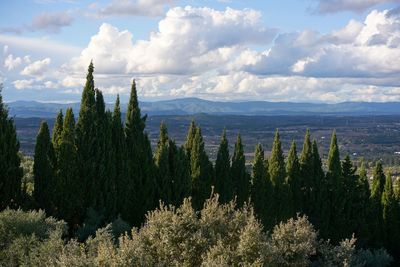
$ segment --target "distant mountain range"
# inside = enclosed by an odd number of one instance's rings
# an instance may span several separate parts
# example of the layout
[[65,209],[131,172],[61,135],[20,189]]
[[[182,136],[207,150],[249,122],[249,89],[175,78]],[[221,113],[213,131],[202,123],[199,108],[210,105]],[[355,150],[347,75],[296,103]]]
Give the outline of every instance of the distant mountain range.
[[[383,103],[377,102],[346,102],[334,104],[314,103],[276,102],[259,101],[225,102],[210,101],[196,98],[184,98],[179,99],[151,102],[141,102],[140,104],[143,114],[154,115],[186,115],[203,113],[217,115],[317,115],[400,115],[400,102],[387,102]],[[18,117],[40,117],[44,118],[51,117],[55,117],[56,113],[61,109],[72,107],[77,116],[80,103],[61,104],[59,103],[45,103],[33,101],[17,101],[8,103],[7,104],[11,115]],[[126,104],[120,105],[123,113],[126,109]],[[107,108],[113,110],[113,104],[107,104]]]

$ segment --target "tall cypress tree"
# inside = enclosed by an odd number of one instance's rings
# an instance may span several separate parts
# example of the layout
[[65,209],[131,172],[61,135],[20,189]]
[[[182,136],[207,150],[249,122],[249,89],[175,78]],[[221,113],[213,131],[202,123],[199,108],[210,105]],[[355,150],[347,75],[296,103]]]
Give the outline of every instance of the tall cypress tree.
[[83,215],[85,211],[84,200],[84,189],[80,180],[78,165],[78,157],[75,142],[75,121],[73,112],[71,108],[67,109],[64,121],[59,153],[58,167],[55,184],[55,201],[57,209],[55,213],[57,217],[61,218],[67,221],[72,230],[75,230],[82,221]]
[[327,192],[329,200],[329,205],[330,211],[329,218],[326,218],[328,226],[329,235],[334,242],[339,242],[341,234],[337,230],[340,225],[340,221],[341,219],[339,215],[343,213],[343,192],[341,184],[342,178],[342,171],[340,158],[339,149],[337,142],[336,132],[334,131],[332,135],[327,165],[328,169],[326,176],[327,184]]
[[82,94],[79,116],[76,128],[76,142],[79,172],[80,180],[79,179],[80,187],[84,189],[85,202],[84,206],[88,207],[95,206],[96,196],[97,196],[96,187],[97,172],[96,159],[96,126],[94,122],[96,121],[96,109],[95,92],[93,75],[94,69],[93,63],[91,62],[88,68],[85,87],[84,88]]
[[382,193],[381,206],[382,204],[383,234],[385,247],[391,252],[395,255],[399,255],[398,252],[400,252],[400,208],[395,198],[393,190],[392,179],[390,173],[386,177],[384,188]]
[[230,172],[230,179],[233,185],[233,192],[237,199],[237,203],[239,207],[243,205],[243,203],[247,201],[249,194],[249,187],[250,183],[249,180],[249,176],[246,170],[244,152],[240,134],[238,134],[236,143],[235,144],[234,152],[232,158],[232,162]]
[[191,151],[193,146],[193,142],[195,137],[197,127],[194,120],[192,120],[187,134],[186,141],[184,146],[185,146],[186,155],[187,155],[189,161],[190,161]]
[[310,137],[310,131],[307,129],[304,139],[302,151],[300,158],[300,184],[302,195],[302,200],[298,203],[303,205],[298,208],[309,216],[313,217],[313,214],[315,210],[315,204],[316,198],[315,194],[316,188],[314,181],[313,150],[312,145]]
[[160,130],[159,137],[154,157],[155,164],[157,168],[157,173],[156,177],[157,185],[157,200],[162,200],[164,203],[169,204],[171,203],[172,193],[172,182],[173,178],[171,177],[171,173],[169,169],[169,162],[170,164],[169,155],[169,139],[168,135],[167,128],[163,121],[160,126]]
[[303,199],[303,195],[301,189],[300,165],[297,153],[296,144],[293,140],[288,156],[286,166],[287,177],[286,178],[286,182],[288,190],[289,198],[288,206],[287,211],[288,209],[287,217],[291,217],[295,216],[297,212],[301,212],[301,203]]
[[328,225],[326,222],[326,218],[329,218],[330,210],[329,202],[328,185],[322,166],[321,158],[319,153],[317,141],[314,139],[312,144],[313,166],[314,170],[313,171],[315,178],[315,190],[316,200],[313,206],[313,212],[309,216],[310,221],[319,229],[322,236],[327,237],[328,235]]
[[127,149],[127,159],[129,183],[127,183],[128,197],[127,208],[123,214],[123,217],[130,222],[136,225],[140,225],[143,221],[146,212],[155,207],[155,180],[153,170],[155,169],[153,161],[153,157],[149,140],[147,135],[144,131],[145,127],[145,123],[147,116],[141,116],[138,100],[135,80],[133,80],[132,84],[130,97],[127,110],[125,124],[125,133]]
[[269,178],[268,171],[265,165],[264,152],[261,144],[258,144],[255,149],[255,154],[253,162],[251,185],[251,199],[254,206],[254,209],[264,226],[266,230],[270,229],[272,223],[270,219],[271,217],[271,198],[272,186],[271,182]]
[[368,179],[364,161],[362,161],[361,166],[358,177],[357,186],[357,198],[355,202],[356,207],[355,208],[358,214],[357,219],[357,224],[355,232],[358,242],[361,246],[366,245],[369,239],[368,214],[370,210],[370,191]]
[[0,84],[0,211],[8,206],[13,207],[17,206],[21,193],[21,181],[23,174],[22,168],[20,166],[20,158],[18,154],[19,150],[19,145],[13,119],[8,117],[8,111],[3,102],[2,95],[2,84]]
[[52,202],[54,178],[54,172],[53,168],[54,158],[54,153],[52,143],[50,139],[50,134],[47,122],[43,121],[40,126],[40,128],[36,140],[34,159],[33,171],[34,177],[34,190],[33,194],[36,201],[40,208],[44,208],[49,215],[52,211]]
[[204,148],[204,143],[200,127],[197,127],[191,150],[190,161],[192,192],[193,201],[193,205],[195,209],[200,209],[203,205],[204,201],[210,197],[211,193],[212,180],[213,171],[212,164],[209,160]]
[[274,189],[273,196],[273,213],[275,217],[274,224],[278,223],[281,221],[286,219],[285,210],[285,204],[287,200],[287,194],[285,194],[285,182],[286,174],[284,158],[283,152],[281,146],[279,131],[277,129],[274,139],[272,147],[271,155],[269,159],[269,173],[272,184]]
[[52,143],[55,153],[57,159],[58,156],[58,152],[61,141],[63,126],[63,115],[62,110],[60,110],[57,115],[54,126],[53,127],[52,139]]
[[381,162],[378,161],[376,164],[373,175],[373,179],[372,183],[370,201],[371,207],[369,217],[371,238],[371,242],[373,245],[380,246],[382,245],[383,233],[382,224],[383,226],[382,215],[382,195],[386,179]]
[[172,179],[173,177],[172,184],[172,190],[171,203],[176,206],[182,204],[184,198],[190,196],[191,184],[191,179],[189,171],[190,169],[190,163],[186,156],[185,149],[182,147],[178,148],[173,140],[169,140],[169,169]]
[[393,188],[396,201],[399,203],[400,203],[400,178],[396,178],[396,180],[394,182]]
[[127,168],[126,146],[125,139],[124,128],[121,120],[120,101],[119,94],[117,97],[112,116],[112,144],[114,152],[115,174],[115,183],[117,195],[117,211],[120,213],[124,211],[127,205],[128,201],[128,191],[126,187],[129,183]]
[[221,203],[225,203],[233,199],[233,187],[232,182],[230,179],[230,159],[229,152],[228,141],[226,137],[226,130],[224,129],[221,139],[217,154],[215,165],[215,188],[216,192],[220,195],[219,199]]

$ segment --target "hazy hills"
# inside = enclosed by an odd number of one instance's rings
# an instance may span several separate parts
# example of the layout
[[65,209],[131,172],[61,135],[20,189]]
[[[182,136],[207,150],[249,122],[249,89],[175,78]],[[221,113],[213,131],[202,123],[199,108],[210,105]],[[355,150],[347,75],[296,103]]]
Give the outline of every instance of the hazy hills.
[[[178,99],[152,102],[140,102],[143,113],[151,115],[183,115],[203,113],[217,115],[317,115],[400,115],[400,102],[388,102],[384,103],[372,102],[346,102],[335,104],[310,103],[277,102],[255,101],[231,102],[223,102],[211,101],[195,98]],[[64,110],[68,107],[72,107],[77,114],[79,107],[79,103],[62,104],[58,103],[45,103],[33,101],[16,101],[7,104],[11,115],[18,117],[54,117],[60,108]],[[126,104],[122,104],[121,108],[123,112],[126,110]],[[107,104],[107,108],[113,110],[113,104]]]

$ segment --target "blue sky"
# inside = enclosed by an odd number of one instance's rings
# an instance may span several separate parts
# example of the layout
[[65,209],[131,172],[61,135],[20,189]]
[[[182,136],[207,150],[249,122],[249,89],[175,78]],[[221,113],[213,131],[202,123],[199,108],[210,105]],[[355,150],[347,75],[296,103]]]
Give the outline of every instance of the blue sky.
[[308,102],[377,101],[400,101],[400,65],[397,61],[400,57],[400,0],[282,0],[278,1],[202,0],[130,0],[108,1],[42,0],[22,1],[16,0],[3,2],[0,11],[0,80],[4,85],[3,96],[6,101],[25,100],[54,101],[60,102],[79,101],[88,63],[93,59],[95,67],[95,83],[104,93],[107,101],[113,101],[118,92],[126,102],[133,77],[137,80],[141,100],[152,100],[188,97],[198,97],[213,100],[254,100]]

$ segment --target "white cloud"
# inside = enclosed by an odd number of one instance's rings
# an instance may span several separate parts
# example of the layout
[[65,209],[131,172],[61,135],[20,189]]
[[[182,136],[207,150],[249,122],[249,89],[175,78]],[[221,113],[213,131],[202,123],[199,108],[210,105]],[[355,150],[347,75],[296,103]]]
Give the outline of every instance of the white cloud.
[[3,48],[3,53],[5,56],[8,52],[9,46],[8,45],[4,45]]
[[17,90],[27,89],[28,88],[32,87],[33,83],[34,83],[34,79],[30,79],[28,80],[16,80],[12,82],[12,83]]
[[51,61],[51,59],[49,58],[44,58],[46,59],[36,61],[32,63],[27,66],[21,71],[21,75],[31,76],[34,77],[39,80],[43,79],[47,70],[48,70],[48,66],[50,65]]
[[398,0],[314,0],[316,3],[315,12],[323,14],[331,13],[335,13],[345,11],[362,12],[370,8],[380,4],[389,3],[398,3]]
[[22,63],[22,59],[19,57],[13,58],[15,57],[11,54],[9,54],[4,61],[4,67],[8,69],[9,71],[12,70],[17,67]]
[[173,1],[171,0],[114,0],[107,6],[98,10],[98,14],[101,16],[111,16],[115,15],[134,16],[162,16],[165,12],[165,8],[172,5]]
[[73,21],[73,19],[67,10],[63,12],[49,13],[43,13],[33,18],[33,20],[29,28],[30,29],[34,31],[45,31],[51,33],[58,33],[61,29],[63,27],[70,26]]

